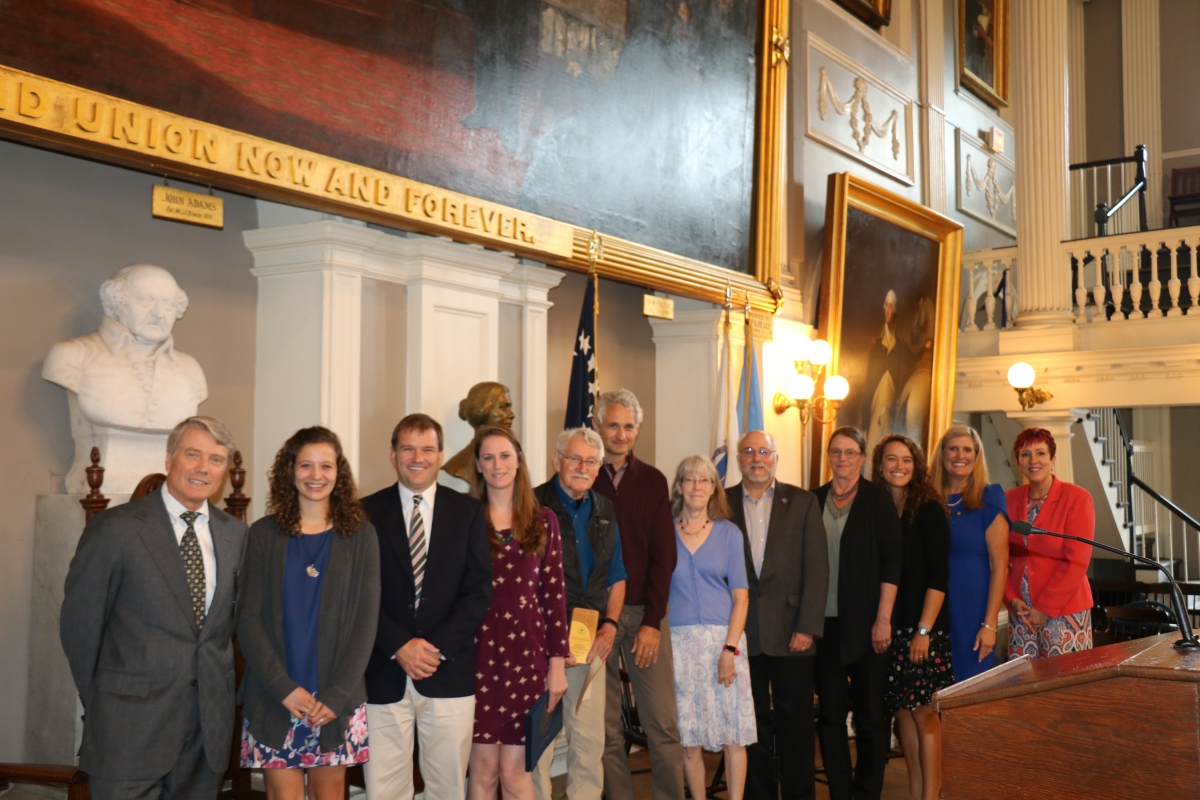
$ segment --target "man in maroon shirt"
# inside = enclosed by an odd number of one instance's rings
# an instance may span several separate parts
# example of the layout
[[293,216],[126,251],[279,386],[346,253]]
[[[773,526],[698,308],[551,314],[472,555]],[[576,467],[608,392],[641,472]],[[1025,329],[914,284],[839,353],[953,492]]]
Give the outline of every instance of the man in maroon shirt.
[[[658,469],[637,459],[632,452],[644,414],[635,396],[625,388],[600,395],[594,411],[593,423],[605,444],[605,461],[593,489],[614,503],[627,575],[625,605],[619,620],[612,652],[621,651],[631,680],[641,726],[646,733],[651,761],[654,800],[681,800],[684,796],[683,755],[678,732],[670,632],[666,614],[671,581],[676,564],[677,553],[668,482]],[[619,659],[609,658],[607,664],[606,741],[604,759],[606,800],[634,800],[633,784],[622,731]]]

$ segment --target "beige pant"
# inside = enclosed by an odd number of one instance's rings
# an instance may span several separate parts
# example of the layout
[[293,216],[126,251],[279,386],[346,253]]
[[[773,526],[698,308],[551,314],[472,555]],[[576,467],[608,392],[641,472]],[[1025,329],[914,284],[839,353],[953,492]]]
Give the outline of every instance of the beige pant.
[[[603,775],[602,762],[605,740],[606,681],[602,664],[590,688],[588,698],[583,701],[576,715],[575,708],[589,670],[587,664],[565,669],[569,687],[561,702],[564,703],[564,726],[568,741],[567,797],[571,800],[600,800],[603,792]],[[552,800],[551,772],[554,750],[553,746],[547,748],[536,765],[533,774],[535,800]]]
[[417,692],[410,677],[402,701],[385,705],[367,704],[370,758],[364,767],[366,790],[369,800],[412,800],[414,793],[412,769],[413,757],[414,727],[420,738],[420,770],[425,782],[424,796],[430,800],[447,800],[465,797],[465,780],[474,722],[475,696],[456,698],[427,698]]

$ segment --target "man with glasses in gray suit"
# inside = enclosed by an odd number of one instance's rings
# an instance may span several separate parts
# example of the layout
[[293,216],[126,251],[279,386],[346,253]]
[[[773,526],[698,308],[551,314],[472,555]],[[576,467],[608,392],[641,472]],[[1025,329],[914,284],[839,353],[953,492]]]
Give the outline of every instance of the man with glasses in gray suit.
[[[751,682],[758,730],[758,743],[747,747],[748,769],[745,795],[748,800],[776,800],[782,791],[783,800],[810,800],[814,796],[815,758],[813,693],[816,640],[823,632],[828,576],[827,539],[819,505],[812,492],[775,480],[779,457],[774,439],[763,431],[750,431],[739,440],[737,456],[743,482],[726,491],[732,520],[743,533],[750,601],[746,627]],[[774,768],[778,755],[778,779]]]
[[217,795],[228,760],[234,724],[235,687],[232,639],[236,621],[238,583],[247,537],[247,525],[208,503],[220,491],[235,444],[229,429],[212,417],[193,416],[176,425],[167,440],[166,481],[161,490],[99,514],[86,525],[67,575],[59,632],[86,715],[79,765],[88,775],[93,800],[210,799]]

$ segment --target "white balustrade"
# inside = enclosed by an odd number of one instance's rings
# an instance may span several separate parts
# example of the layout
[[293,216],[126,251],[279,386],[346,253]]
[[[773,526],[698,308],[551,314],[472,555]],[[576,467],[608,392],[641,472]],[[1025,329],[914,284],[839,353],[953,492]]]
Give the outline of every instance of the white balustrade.
[[[1200,277],[1197,254],[1200,249],[1200,225],[1184,228],[1172,228],[1063,242],[1062,247],[1065,268],[1074,269],[1076,324],[1093,324],[1131,320],[1200,315]],[[1187,259],[1190,274],[1186,281],[1189,301],[1186,311],[1181,304],[1181,292],[1184,281],[1180,277],[1180,259]],[[1151,264],[1148,284],[1142,284],[1143,261]],[[1163,296],[1164,283],[1160,278],[1163,268],[1167,271],[1165,303]],[[1143,293],[1148,293],[1148,310],[1142,307]],[[1169,260],[1160,267],[1160,260],[1164,255]],[[1131,306],[1126,317],[1126,305]]]
[[[1012,327],[1015,313],[1019,313],[1018,295],[1016,284],[1018,248],[1011,247],[990,250],[967,252],[962,255],[963,276],[960,293],[960,330],[964,332],[987,331]],[[983,301],[984,322],[981,327],[977,322],[981,297]],[[996,295],[1002,284],[1004,288],[999,304]]]

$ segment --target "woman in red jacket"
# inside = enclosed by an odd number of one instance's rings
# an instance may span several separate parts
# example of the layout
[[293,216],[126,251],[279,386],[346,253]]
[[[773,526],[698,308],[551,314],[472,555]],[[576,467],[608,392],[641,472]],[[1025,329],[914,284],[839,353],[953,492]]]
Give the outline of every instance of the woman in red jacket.
[[[1009,658],[1027,655],[1035,659],[1092,648],[1091,611],[1093,601],[1086,573],[1093,549],[1084,543],[1038,535],[1024,536],[1012,531],[1009,537],[1009,573],[1004,600],[1010,611]],[[1081,487],[1058,479],[1053,474],[1057,444],[1046,429],[1028,428],[1014,442],[1014,456],[1028,483],[1006,492],[1008,513],[1012,520],[1026,520],[1046,530],[1088,538],[1094,538],[1094,507],[1091,495]]]

